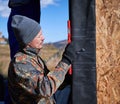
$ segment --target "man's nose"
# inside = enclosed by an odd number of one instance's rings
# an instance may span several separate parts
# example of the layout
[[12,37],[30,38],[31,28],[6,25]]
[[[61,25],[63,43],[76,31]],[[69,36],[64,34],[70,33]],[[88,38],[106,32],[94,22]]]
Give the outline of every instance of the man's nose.
[[42,34],[42,40],[45,40],[44,36]]

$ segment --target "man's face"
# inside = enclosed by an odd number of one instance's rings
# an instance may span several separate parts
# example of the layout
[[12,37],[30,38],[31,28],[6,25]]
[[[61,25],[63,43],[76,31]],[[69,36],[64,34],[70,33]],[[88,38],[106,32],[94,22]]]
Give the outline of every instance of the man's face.
[[41,49],[43,45],[44,39],[44,37],[42,33],[42,30],[40,30],[40,31],[36,36],[28,45],[34,48]]

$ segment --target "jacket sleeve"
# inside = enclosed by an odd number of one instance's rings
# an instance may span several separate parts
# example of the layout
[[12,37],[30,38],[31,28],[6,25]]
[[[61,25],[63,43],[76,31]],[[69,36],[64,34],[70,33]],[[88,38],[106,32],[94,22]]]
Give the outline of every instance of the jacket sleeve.
[[66,74],[69,68],[70,67],[66,64],[62,62],[60,62],[56,67],[54,71],[50,71],[45,77],[44,74],[44,70],[38,67],[33,67],[31,63],[23,64],[16,64],[15,67],[16,67],[15,70],[14,70],[17,77],[15,79],[17,83],[22,89],[27,90],[24,92],[27,92],[31,94],[34,94],[40,96],[49,97],[53,95],[58,88],[62,83],[64,80]]

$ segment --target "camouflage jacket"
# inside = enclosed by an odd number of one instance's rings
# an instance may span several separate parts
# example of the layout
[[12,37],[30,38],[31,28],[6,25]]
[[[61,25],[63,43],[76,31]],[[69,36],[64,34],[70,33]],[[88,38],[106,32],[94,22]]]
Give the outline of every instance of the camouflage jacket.
[[59,62],[54,71],[48,71],[48,70],[41,58],[37,54],[35,50],[36,49],[27,48],[17,53],[14,58],[11,62],[9,66],[8,77],[8,86],[10,95],[13,102],[13,104],[55,104],[55,102],[52,96],[56,91],[58,88],[62,83],[69,68],[70,67],[66,64],[62,62]]

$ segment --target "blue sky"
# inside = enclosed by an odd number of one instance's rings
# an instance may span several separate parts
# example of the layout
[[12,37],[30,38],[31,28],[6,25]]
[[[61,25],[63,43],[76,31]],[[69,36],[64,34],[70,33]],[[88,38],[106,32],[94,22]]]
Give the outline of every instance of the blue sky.
[[[68,12],[68,0],[41,0],[41,22],[40,24],[42,28],[45,39],[45,42],[54,42],[62,40],[67,39],[67,28]],[[10,11],[10,10],[7,5],[8,1],[9,0],[0,0],[0,33],[1,31],[3,35],[7,38],[8,38],[7,27],[7,22]]]

